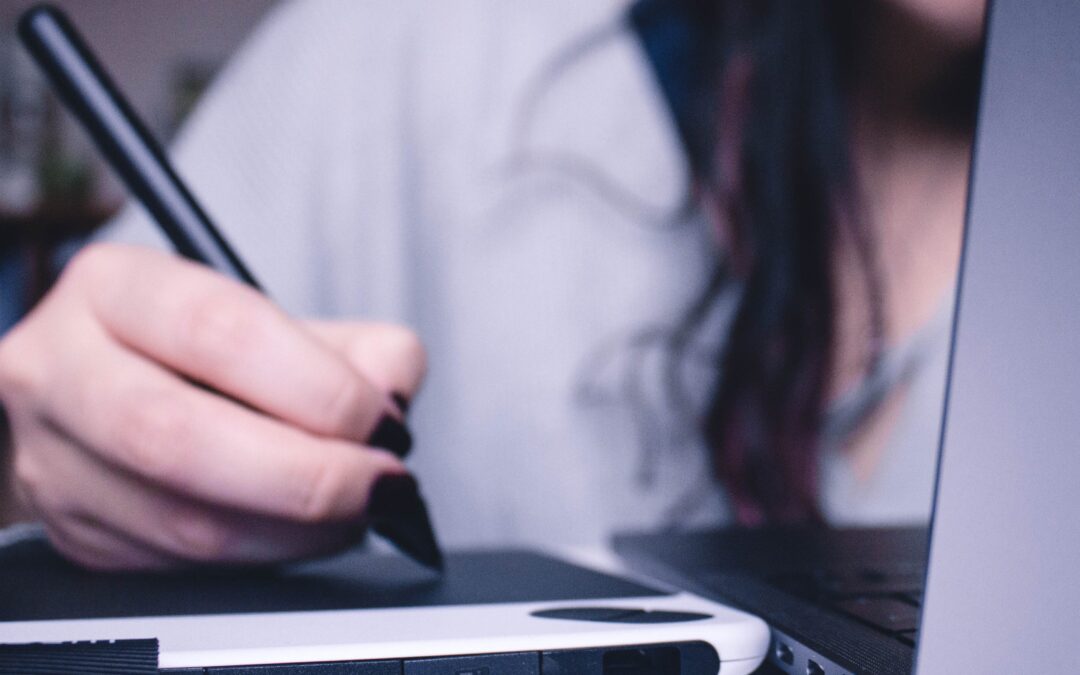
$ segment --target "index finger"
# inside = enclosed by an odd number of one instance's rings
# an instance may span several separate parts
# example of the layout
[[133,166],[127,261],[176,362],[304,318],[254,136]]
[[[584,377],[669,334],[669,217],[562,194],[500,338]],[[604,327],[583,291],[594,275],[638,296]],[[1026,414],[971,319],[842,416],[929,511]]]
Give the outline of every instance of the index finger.
[[95,245],[85,250],[73,261],[76,271],[71,276],[90,281],[84,287],[94,314],[115,340],[181,374],[269,414],[315,434],[364,442],[395,408],[384,393],[370,383],[340,356],[311,336],[261,294],[199,265],[154,250],[118,245]]

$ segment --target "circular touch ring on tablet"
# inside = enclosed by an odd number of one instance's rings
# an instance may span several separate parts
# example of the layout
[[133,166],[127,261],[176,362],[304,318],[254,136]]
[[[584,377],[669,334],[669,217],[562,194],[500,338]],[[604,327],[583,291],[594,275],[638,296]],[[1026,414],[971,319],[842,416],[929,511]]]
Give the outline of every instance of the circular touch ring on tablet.
[[638,608],[616,607],[569,607],[534,611],[531,616],[541,618],[627,624],[674,623],[694,621],[712,618],[712,615],[694,612],[655,610],[647,610]]

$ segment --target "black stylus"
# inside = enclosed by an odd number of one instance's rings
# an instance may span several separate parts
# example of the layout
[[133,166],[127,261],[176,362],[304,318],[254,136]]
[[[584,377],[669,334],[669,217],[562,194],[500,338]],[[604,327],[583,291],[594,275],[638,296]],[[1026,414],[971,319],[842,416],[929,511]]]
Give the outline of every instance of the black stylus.
[[[258,289],[259,285],[173,170],[164,153],[105,72],[65,15],[55,7],[41,5],[28,10],[19,20],[19,35],[26,48],[50,79],[57,94],[86,129],[100,150],[131,191],[147,209],[180,254]],[[442,557],[426,508],[414,480],[409,475],[382,479],[373,492],[370,511],[373,529],[420,563],[434,569],[442,569]]]

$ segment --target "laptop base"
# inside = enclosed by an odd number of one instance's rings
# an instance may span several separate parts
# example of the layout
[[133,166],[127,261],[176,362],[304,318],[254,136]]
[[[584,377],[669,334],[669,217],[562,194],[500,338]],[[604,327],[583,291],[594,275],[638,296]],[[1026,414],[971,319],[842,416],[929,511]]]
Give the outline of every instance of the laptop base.
[[[636,569],[694,592],[767,618],[773,631],[769,659],[781,672],[794,673],[910,675],[916,636],[908,628],[916,628],[927,549],[927,535],[925,527],[899,528],[769,528],[757,530],[734,529],[676,533],[622,535],[615,539],[615,550]],[[876,621],[876,602],[885,602],[884,625]],[[891,626],[889,612],[906,607],[912,615],[894,616]]]

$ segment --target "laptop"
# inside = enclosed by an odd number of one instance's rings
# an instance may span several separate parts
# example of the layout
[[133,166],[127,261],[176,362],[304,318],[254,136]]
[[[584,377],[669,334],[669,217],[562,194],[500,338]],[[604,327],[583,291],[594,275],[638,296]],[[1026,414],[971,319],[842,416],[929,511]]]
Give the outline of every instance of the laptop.
[[724,531],[620,536],[615,548],[634,565],[710,597],[737,605],[764,618],[773,629],[769,661],[774,671],[804,675],[1075,672],[1078,660],[1073,648],[1080,633],[1080,231],[1080,4],[1072,0],[1046,0],[1034,3],[1001,0],[988,9],[985,65],[973,160],[933,513],[929,531],[919,528]]

